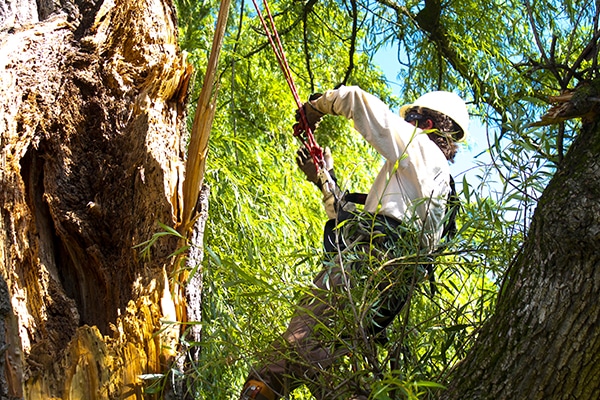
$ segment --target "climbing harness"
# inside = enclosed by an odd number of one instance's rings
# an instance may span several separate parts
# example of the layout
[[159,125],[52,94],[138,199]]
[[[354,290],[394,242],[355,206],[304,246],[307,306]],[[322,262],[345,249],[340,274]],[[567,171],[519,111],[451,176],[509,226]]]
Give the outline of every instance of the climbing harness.
[[256,0],[252,1],[270,44],[272,48],[294,98],[299,111],[300,120],[294,127],[294,135],[300,139],[309,151],[318,172],[325,166],[323,154],[323,150],[317,143],[310,127],[301,101],[294,83],[290,68],[285,55],[281,41],[274,23],[274,21],[266,0],[263,0],[263,5],[269,21],[269,25],[264,17]]

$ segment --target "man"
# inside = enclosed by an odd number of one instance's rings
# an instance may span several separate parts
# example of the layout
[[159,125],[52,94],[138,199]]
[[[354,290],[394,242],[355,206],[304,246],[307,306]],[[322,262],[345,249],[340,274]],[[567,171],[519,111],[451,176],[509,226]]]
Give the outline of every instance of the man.
[[[314,286],[300,303],[281,341],[275,342],[269,359],[252,369],[242,392],[242,399],[274,400],[283,397],[302,384],[307,384],[314,396],[320,399],[348,398],[365,399],[366,393],[348,383],[343,388],[331,382],[334,376],[328,372],[345,354],[354,353],[378,340],[406,302],[411,290],[425,275],[425,259],[440,244],[447,202],[451,190],[449,165],[457,151],[457,142],[466,138],[469,118],[465,103],[454,93],[438,91],[425,94],[412,104],[401,107],[399,117],[378,99],[357,87],[341,87],[316,97],[303,106],[309,124],[314,128],[324,114],[340,115],[353,120],[355,129],[386,159],[368,194],[362,211],[349,211],[337,188],[323,175],[317,177],[309,157],[300,155],[299,164],[309,179],[322,189],[327,213],[334,223],[329,223],[325,230],[325,247],[333,255],[324,262],[324,268],[314,281]],[[326,153],[327,169],[333,168],[330,156]]]

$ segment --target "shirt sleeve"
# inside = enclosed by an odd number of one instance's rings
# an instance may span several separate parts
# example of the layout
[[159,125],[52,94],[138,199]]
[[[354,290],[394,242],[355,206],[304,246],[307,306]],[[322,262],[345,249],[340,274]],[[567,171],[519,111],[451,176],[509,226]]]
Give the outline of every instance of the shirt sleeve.
[[390,161],[397,161],[405,152],[407,147],[415,136],[416,128],[407,122],[397,114],[391,111],[388,106],[376,97],[355,86],[343,86],[338,89],[328,91],[318,99],[312,102],[313,106],[320,111],[327,114],[340,115],[353,120],[355,129],[385,158]]

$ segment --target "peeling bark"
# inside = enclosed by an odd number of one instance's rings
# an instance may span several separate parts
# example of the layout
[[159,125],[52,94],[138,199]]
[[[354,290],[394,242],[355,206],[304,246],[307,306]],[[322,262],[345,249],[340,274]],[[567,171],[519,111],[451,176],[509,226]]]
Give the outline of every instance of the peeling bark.
[[[188,244],[189,248],[183,261],[185,265],[177,279],[186,305],[178,310],[184,314],[175,319],[182,322],[180,333],[182,338],[175,366],[181,375],[193,376],[193,372],[197,369],[201,348],[198,344],[202,342],[202,327],[203,271],[202,264],[204,257],[204,232],[208,218],[210,187],[203,185],[200,190],[198,201],[195,207],[197,211],[196,217],[190,230]],[[165,397],[171,399],[194,399],[193,383],[188,381],[180,380],[171,387]]]
[[185,119],[181,102],[191,70],[177,47],[175,17],[172,5],[162,0],[108,0],[104,2],[13,2],[0,4],[0,95],[3,101],[0,107],[0,352],[0,398],[129,398],[141,393],[139,374],[162,372],[172,356],[177,334],[157,335],[165,309],[175,307],[164,278],[171,265],[170,255],[178,244],[175,239],[163,241],[153,248],[151,261],[141,260],[134,246],[148,239],[156,230],[158,221],[174,226],[179,218],[184,158],[183,154]]
[[[202,307],[203,281],[202,276],[203,274],[202,265],[204,253],[204,246],[203,242],[205,226],[208,219],[208,200],[210,192],[208,186],[204,185],[201,190],[199,199],[196,208],[199,212],[190,237],[190,246],[186,261],[186,269],[190,272],[186,280],[185,290],[186,306],[186,321],[194,323],[185,329],[188,342],[201,342],[201,335]],[[200,348],[196,347],[190,357],[193,363],[197,362],[199,358],[198,352]]]

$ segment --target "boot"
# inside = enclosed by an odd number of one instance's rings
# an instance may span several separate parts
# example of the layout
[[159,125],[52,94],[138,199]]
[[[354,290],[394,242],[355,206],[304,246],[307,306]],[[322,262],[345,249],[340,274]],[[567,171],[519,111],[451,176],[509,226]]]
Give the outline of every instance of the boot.
[[241,400],[249,400],[253,399],[258,400],[275,400],[276,398],[274,392],[264,383],[260,381],[250,380],[245,383],[240,399]]

